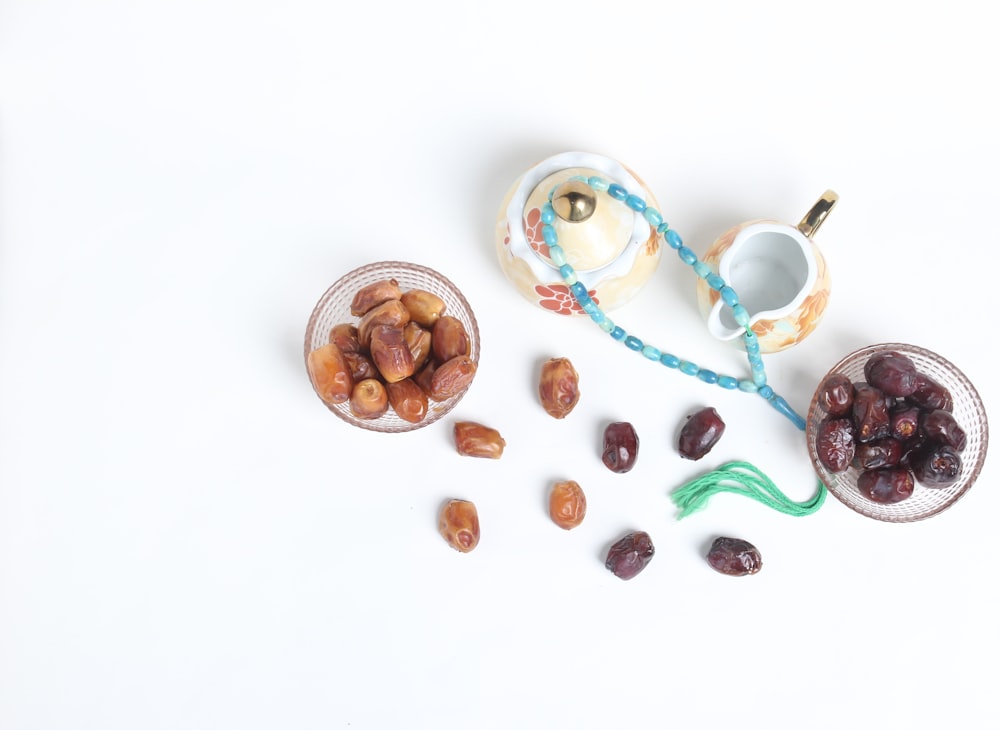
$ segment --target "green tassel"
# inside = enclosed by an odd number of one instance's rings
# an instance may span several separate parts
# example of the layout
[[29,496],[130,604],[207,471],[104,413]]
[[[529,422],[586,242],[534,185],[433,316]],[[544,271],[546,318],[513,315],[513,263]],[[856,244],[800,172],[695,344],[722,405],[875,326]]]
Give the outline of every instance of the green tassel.
[[678,520],[705,508],[712,495],[724,492],[744,495],[780,512],[794,516],[804,516],[816,512],[825,501],[827,489],[819,480],[817,493],[811,498],[803,502],[794,502],[778,489],[774,482],[749,462],[733,461],[724,464],[716,470],[705,474],[671,492],[671,499],[679,509]]

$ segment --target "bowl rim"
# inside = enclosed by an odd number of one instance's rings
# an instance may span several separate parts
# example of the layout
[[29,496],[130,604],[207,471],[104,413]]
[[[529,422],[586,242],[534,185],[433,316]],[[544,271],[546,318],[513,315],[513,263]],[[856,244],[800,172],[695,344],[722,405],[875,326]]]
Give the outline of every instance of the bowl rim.
[[[392,269],[402,269],[415,274],[421,274],[441,283],[460,302],[467,313],[471,328],[469,333],[472,344],[471,358],[478,368],[481,349],[481,335],[474,309],[462,291],[451,279],[435,269],[425,265],[403,260],[379,260],[356,267],[338,277],[317,300],[309,317],[305,331],[303,355],[308,377],[308,357],[312,349],[313,334],[321,317],[327,302],[339,293],[348,281],[372,271],[384,270],[389,277]],[[342,420],[352,426],[379,433],[407,433],[429,426],[447,415],[462,400],[472,384],[460,393],[436,404],[436,408],[418,423],[412,423],[396,417],[398,424],[387,425],[384,416],[374,419],[363,419],[355,417],[343,408],[320,401],[329,410]]]
[[[811,398],[807,412],[805,433],[809,457],[818,478],[837,500],[858,514],[884,522],[906,523],[920,521],[939,514],[953,506],[968,492],[978,479],[985,462],[989,435],[988,417],[980,394],[971,379],[951,361],[938,353],[920,346],[899,342],[887,342],[863,346],[845,355],[820,378]],[[943,366],[951,370],[955,379],[959,381],[971,399],[976,411],[982,414],[982,446],[978,459],[973,463],[967,479],[958,491],[949,493],[947,489],[932,490],[945,496],[938,504],[930,506],[922,513],[904,513],[906,501],[896,504],[903,505],[898,513],[893,512],[894,504],[882,504],[871,501],[872,509],[866,510],[860,505],[853,503],[843,494],[837,475],[829,472],[818,460],[815,448],[813,425],[824,420],[819,413],[818,396],[820,387],[829,375],[842,371],[848,364],[876,353],[890,350],[915,354],[925,358],[939,361]]]

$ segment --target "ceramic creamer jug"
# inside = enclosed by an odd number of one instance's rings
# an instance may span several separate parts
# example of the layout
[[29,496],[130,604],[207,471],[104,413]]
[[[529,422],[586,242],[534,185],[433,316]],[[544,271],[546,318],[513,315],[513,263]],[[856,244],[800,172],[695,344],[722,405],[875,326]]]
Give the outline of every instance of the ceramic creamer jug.
[[[714,270],[735,293],[739,302],[749,313],[749,325],[759,340],[761,352],[770,353],[781,351],[801,341],[816,328],[828,304],[831,282],[824,256],[812,239],[838,199],[837,193],[827,190],[796,226],[771,220],[752,220],[733,227],[720,236],[701,259]],[[738,324],[722,290],[711,287],[705,278],[699,278],[697,284],[698,303],[711,334],[721,340],[735,340],[744,334],[744,328]]]
[[661,255],[661,243],[655,230],[641,214],[605,195],[596,194],[581,178],[598,177],[618,184],[644,198],[651,207],[657,205],[653,194],[632,171],[609,157],[578,151],[570,151],[547,158],[525,172],[509,189],[498,212],[495,235],[498,259],[504,274],[522,296],[546,310],[565,315],[583,313],[581,308],[564,282],[558,268],[548,256],[548,247],[542,236],[541,210],[549,195],[558,189],[552,205],[558,215],[553,223],[568,263],[573,267],[593,300],[605,311],[619,307],[638,293],[656,269]]

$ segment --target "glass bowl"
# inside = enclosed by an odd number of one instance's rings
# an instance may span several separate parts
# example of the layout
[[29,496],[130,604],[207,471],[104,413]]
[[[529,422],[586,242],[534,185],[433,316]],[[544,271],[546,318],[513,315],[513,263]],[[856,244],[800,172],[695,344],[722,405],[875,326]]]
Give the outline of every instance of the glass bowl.
[[819,478],[836,498],[855,511],[870,518],[890,522],[912,522],[933,516],[950,507],[972,487],[982,469],[988,445],[988,426],[986,413],[979,394],[968,378],[950,362],[938,354],[916,346],[900,343],[884,343],[862,348],[846,356],[831,369],[820,382],[835,373],[845,374],[853,382],[864,382],[864,364],[874,355],[887,351],[894,351],[908,356],[919,371],[933,378],[950,391],[954,404],[953,415],[966,434],[968,443],[961,453],[962,469],[958,479],[948,486],[939,488],[926,487],[917,482],[912,495],[903,501],[891,504],[874,502],[860,492],[856,485],[859,470],[853,466],[842,472],[834,473],[827,470],[818,459],[816,448],[816,434],[826,415],[818,403],[819,386],[808,409],[806,432],[809,455]]
[[[303,356],[307,358],[311,351],[329,343],[330,330],[337,324],[348,322],[356,325],[359,318],[351,314],[350,307],[355,294],[361,287],[387,279],[396,279],[401,290],[418,289],[429,291],[442,299],[446,305],[445,314],[458,318],[464,326],[469,339],[470,350],[469,355],[478,367],[480,352],[480,335],[476,318],[470,305],[460,290],[444,275],[425,266],[401,261],[386,261],[368,264],[346,274],[331,285],[315,306],[307,325]],[[423,419],[415,423],[400,418],[391,408],[383,416],[373,419],[360,418],[352,413],[348,402],[333,405],[323,402],[333,413],[348,423],[361,428],[378,432],[407,432],[430,425],[450,412],[464,396],[467,391],[468,387],[445,400],[436,402],[429,399],[427,413]]]

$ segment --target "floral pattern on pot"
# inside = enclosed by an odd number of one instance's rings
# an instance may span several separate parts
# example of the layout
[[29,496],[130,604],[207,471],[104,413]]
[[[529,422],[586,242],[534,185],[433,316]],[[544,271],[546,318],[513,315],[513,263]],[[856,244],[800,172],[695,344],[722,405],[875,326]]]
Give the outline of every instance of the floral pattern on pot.
[[[516,180],[507,192],[497,215],[495,234],[496,251],[501,268],[507,279],[524,298],[545,310],[564,315],[584,314],[549,256],[550,252],[542,234],[541,208],[548,195],[558,184],[576,176],[597,176],[619,183],[642,198],[652,207],[658,207],[654,196],[632,171],[609,158],[584,152],[567,152],[545,159]],[[560,241],[567,259],[590,294],[605,311],[611,311],[633,298],[651,277],[662,255],[661,239],[642,215],[601,193],[599,210],[572,235],[568,235],[567,223],[557,220],[554,225],[561,230]]]

